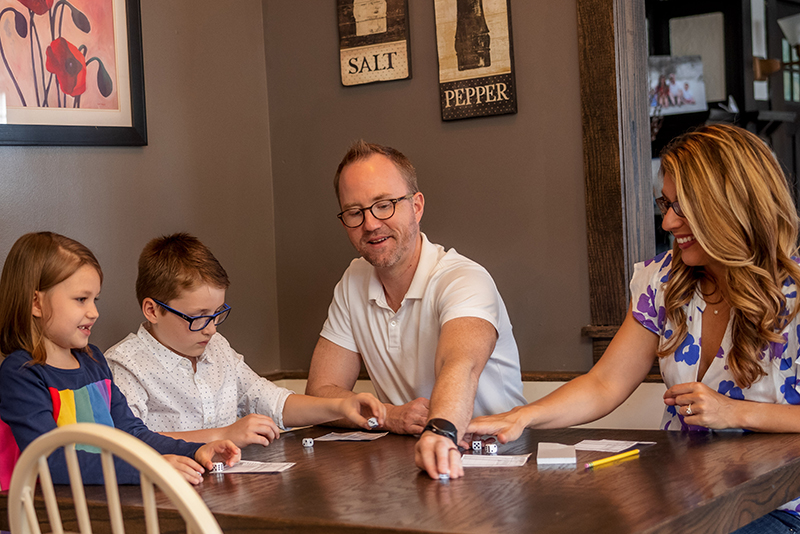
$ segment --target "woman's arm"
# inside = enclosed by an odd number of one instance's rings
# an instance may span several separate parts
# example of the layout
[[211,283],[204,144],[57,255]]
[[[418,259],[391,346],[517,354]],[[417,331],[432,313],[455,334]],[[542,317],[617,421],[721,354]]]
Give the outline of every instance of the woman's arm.
[[[666,405],[676,406],[680,414],[684,416],[685,424],[698,425],[714,429],[725,429],[732,428],[763,432],[788,433],[800,433],[800,406],[787,404],[777,404],[734,399],[721,394],[699,382],[678,384],[667,390],[664,395]],[[691,406],[691,415],[686,415]]]
[[643,380],[654,363],[659,337],[645,328],[633,317],[629,306],[625,320],[602,357],[587,374],[576,378],[545,397],[525,406],[515,408],[502,414],[474,418],[468,428],[467,433],[496,435],[502,444],[517,439],[525,428],[561,428],[593,421],[608,414],[628,398]]

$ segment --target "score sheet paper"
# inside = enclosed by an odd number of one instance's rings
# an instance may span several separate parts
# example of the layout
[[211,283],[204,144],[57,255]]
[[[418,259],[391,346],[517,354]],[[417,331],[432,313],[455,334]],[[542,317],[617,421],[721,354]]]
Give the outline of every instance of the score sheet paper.
[[314,439],[317,441],[372,441],[387,435],[389,432],[376,433],[372,433],[356,431],[354,432],[341,433],[333,432]]
[[604,440],[584,440],[575,445],[576,450],[595,451],[617,453],[638,445],[652,445],[657,442],[639,441],[626,441],[602,439]]
[[462,465],[464,468],[471,467],[514,467],[523,466],[528,460],[530,453],[522,455],[488,455],[466,454],[462,455]]
[[285,471],[295,465],[295,463],[289,462],[282,463],[280,462],[263,462],[242,460],[233,466],[225,466],[222,474],[231,474],[238,473],[242,474],[247,473],[276,473]]

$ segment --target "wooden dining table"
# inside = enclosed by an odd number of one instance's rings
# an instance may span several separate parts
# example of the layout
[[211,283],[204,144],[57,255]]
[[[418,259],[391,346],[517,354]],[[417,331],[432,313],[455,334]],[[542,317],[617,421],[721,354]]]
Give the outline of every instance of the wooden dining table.
[[[271,474],[207,474],[197,489],[226,533],[295,532],[328,533],[350,532],[555,533],[729,533],[800,495],[800,434],[715,433],[588,429],[526,430],[518,441],[499,446],[499,456],[532,453],[528,462],[520,467],[467,467],[464,477],[445,482],[431,479],[414,465],[415,437],[389,434],[373,441],[349,442],[316,442],[312,448],[302,447],[302,437],[315,438],[340,429],[313,427],[285,433],[268,447],[250,446],[243,450],[243,458],[267,462],[292,462],[296,464],[284,472]],[[536,453],[539,441],[573,445],[585,439],[609,439],[656,443],[642,447],[636,458],[589,470],[583,464],[611,454],[597,451],[577,451],[577,464],[537,466]],[[121,496],[127,518],[141,516],[141,499],[137,487],[122,487]],[[88,490],[89,501],[99,506],[105,499],[101,486]],[[6,493],[0,494],[0,528],[7,528]],[[67,487],[59,488],[65,512],[69,507],[69,492]],[[170,505],[162,502],[162,516],[170,517]],[[105,531],[102,521],[96,531]]]

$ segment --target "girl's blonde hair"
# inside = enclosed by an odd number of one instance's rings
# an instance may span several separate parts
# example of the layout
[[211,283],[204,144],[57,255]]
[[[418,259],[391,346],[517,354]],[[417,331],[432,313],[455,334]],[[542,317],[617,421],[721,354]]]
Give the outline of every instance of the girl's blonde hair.
[[46,360],[43,329],[43,319],[32,316],[35,291],[46,291],[73,275],[81,266],[90,265],[96,270],[102,283],[103,275],[99,263],[91,251],[83,245],[67,237],[50,232],[28,233],[19,238],[12,247],[5,261],[0,279],[0,353],[5,356],[20,348],[32,354],[33,364],[44,364]]
[[[670,176],[675,182],[678,201],[697,241],[710,257],[727,267],[725,297],[733,310],[732,347],[728,356],[728,365],[739,388],[748,387],[766,374],[760,363],[760,356],[770,343],[785,343],[780,333],[797,313],[797,305],[790,309],[781,288],[789,280],[800,284],[800,268],[791,258],[797,252],[798,216],[783,172],[767,145],[754,134],[734,126],[720,124],[702,127],[679,137],[667,146],[661,156],[661,174]],[[701,267],[689,267],[682,262],[681,251],[676,242],[673,251],[673,262],[669,280],[665,285],[666,316],[674,325],[674,334],[659,348],[658,357],[664,357],[674,352],[687,336],[686,316],[683,309],[704,278],[716,283],[712,275]]]

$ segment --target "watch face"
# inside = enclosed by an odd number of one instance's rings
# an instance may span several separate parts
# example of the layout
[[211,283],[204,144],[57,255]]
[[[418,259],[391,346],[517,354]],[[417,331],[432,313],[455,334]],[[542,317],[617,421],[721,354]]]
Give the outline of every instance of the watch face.
[[433,418],[428,422],[428,426],[444,431],[453,433],[457,432],[455,425],[449,421],[441,418]]

